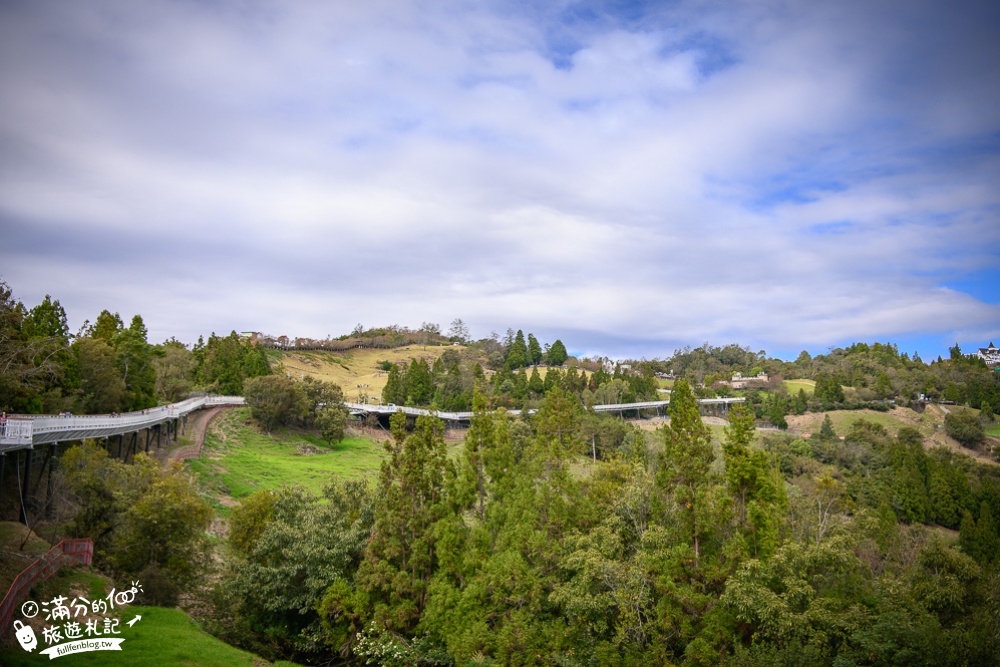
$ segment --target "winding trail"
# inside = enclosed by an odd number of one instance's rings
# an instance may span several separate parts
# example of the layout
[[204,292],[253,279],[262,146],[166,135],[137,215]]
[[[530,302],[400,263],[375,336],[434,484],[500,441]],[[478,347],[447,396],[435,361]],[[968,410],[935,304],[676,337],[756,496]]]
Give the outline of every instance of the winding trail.
[[207,410],[200,410],[191,414],[188,420],[186,428],[194,444],[177,448],[171,451],[168,456],[168,460],[182,460],[199,458],[210,421],[226,407],[215,407]]

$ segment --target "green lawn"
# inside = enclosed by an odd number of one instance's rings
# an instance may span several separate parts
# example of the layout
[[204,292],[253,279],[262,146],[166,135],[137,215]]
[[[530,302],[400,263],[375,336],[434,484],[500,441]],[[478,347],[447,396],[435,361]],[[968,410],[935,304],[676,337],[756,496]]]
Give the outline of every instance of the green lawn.
[[804,390],[807,396],[811,396],[815,391],[815,381],[806,379],[796,379],[792,380],[784,380],[787,393],[791,396],[797,395],[800,389]]
[[270,436],[260,433],[252,422],[247,409],[226,412],[218,417],[218,422],[206,437],[201,458],[187,461],[191,470],[196,473],[203,487],[212,495],[240,499],[262,489],[276,489],[284,486],[299,485],[318,494],[331,478],[354,479],[372,476],[378,471],[384,453],[381,444],[364,439],[348,439],[332,446],[309,434],[290,430],[275,431]]
[[916,428],[923,434],[927,436],[934,432],[939,421],[934,415],[928,412],[918,415],[906,408],[897,408],[886,412],[882,412],[871,410],[839,410],[826,413],[807,413],[805,418],[796,431],[808,433],[818,433],[825,415],[829,415],[834,428],[838,435],[845,435],[856,421],[863,419],[881,425],[886,428],[889,433],[894,435],[907,423],[898,417],[906,416],[916,421]]
[[986,429],[986,434],[992,436],[996,437],[1000,437],[1000,424],[995,424]]
[[[230,646],[206,633],[186,614],[180,610],[134,605],[121,606],[110,615],[119,617],[119,634],[113,636],[124,638],[120,651],[93,651],[61,656],[56,664],[68,666],[128,665],[159,667],[208,665],[223,667],[235,666],[258,667],[270,664],[256,656]],[[29,598],[39,603],[63,596],[70,599],[82,596],[90,600],[101,599],[115,587],[115,583],[88,567],[64,567],[30,592]],[[0,665],[11,667],[50,665],[50,658],[39,653],[47,647],[41,629],[45,625],[39,615],[33,623],[39,646],[30,654],[17,646],[0,652]],[[138,615],[142,617],[131,628],[125,623]],[[15,620],[24,620],[19,613],[15,613]],[[82,616],[77,621],[84,625]],[[89,614],[91,620],[97,617]]]
[[[122,609],[119,637],[125,638],[120,651],[97,651],[61,656],[58,664],[66,667],[89,666],[171,667],[176,666],[207,667],[258,667],[269,663],[252,654],[230,646],[206,633],[185,612],[175,609],[131,605]],[[23,667],[50,664],[50,659],[38,653],[44,648],[42,639],[39,635],[39,647],[30,655],[19,647],[0,652],[0,663],[9,667]],[[131,627],[124,624],[138,615],[142,618]]]

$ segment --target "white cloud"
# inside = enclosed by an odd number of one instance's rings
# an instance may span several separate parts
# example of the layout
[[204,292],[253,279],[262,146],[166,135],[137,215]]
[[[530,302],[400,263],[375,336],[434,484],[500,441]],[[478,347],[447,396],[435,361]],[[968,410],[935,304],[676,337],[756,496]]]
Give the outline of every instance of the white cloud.
[[[271,8],[167,3],[62,5],[42,2],[0,11],[0,172],[0,221],[14,237],[0,252],[6,279],[27,302],[48,292],[76,311],[106,307],[143,313],[155,338],[246,328],[314,336],[347,331],[356,323],[449,321],[458,315],[487,331],[510,326],[580,333],[595,350],[627,339],[796,346],[951,329],[981,331],[1000,326],[997,308],[939,285],[971,268],[997,267],[997,146],[982,135],[997,132],[998,84],[978,62],[995,52],[976,23],[955,22],[970,33],[929,37],[943,16],[919,4],[904,29],[885,26],[888,10],[863,4],[681,5],[634,24],[608,12],[592,23],[558,23],[559,10],[525,11],[499,4],[285,3]],[[555,38],[579,47],[557,64],[551,58]]]

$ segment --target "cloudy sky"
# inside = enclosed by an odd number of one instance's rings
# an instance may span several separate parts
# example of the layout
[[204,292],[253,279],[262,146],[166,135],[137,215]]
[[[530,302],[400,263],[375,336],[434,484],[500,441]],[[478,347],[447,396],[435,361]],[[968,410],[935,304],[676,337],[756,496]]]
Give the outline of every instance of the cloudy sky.
[[662,357],[685,345],[739,343],[780,357],[860,341],[892,341],[929,359],[957,341],[969,349],[1000,335],[1000,3],[909,0],[600,2],[554,0],[102,1],[0,1],[0,277],[29,308],[48,293],[62,302],[74,329],[104,309],[143,316],[153,341],[243,330],[321,338],[364,326],[464,320],[477,337],[518,327],[583,354]]

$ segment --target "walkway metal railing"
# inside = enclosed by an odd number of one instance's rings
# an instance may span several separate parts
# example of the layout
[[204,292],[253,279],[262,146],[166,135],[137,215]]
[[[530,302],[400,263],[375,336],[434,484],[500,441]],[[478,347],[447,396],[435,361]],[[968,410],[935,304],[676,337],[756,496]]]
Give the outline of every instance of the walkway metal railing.
[[165,421],[182,417],[200,408],[221,405],[244,405],[244,398],[240,396],[198,396],[176,403],[144,410],[118,414],[88,415],[8,415],[4,423],[0,423],[0,450],[18,449],[35,445],[122,434],[152,427]]
[[[474,412],[462,412],[432,411],[427,409],[399,406],[391,404],[386,405],[345,402],[344,405],[353,413],[393,414],[399,412],[416,416],[432,414],[445,421],[469,421],[474,416]],[[605,404],[592,406],[595,412],[621,412],[658,409],[669,405],[670,400],[615,404]],[[727,405],[744,402],[746,398],[738,397],[728,398],[698,399],[699,404],[712,405]],[[516,416],[521,414],[521,410],[508,410],[509,414]]]

